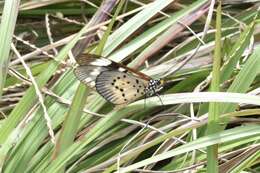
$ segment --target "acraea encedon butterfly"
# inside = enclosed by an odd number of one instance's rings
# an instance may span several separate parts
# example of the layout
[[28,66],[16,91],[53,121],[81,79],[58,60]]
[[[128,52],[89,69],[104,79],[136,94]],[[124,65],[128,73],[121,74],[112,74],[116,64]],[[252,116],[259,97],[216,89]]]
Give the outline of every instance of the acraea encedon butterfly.
[[80,57],[76,58],[78,65],[74,70],[76,77],[83,83],[94,89],[104,98],[108,101],[114,104],[125,104],[130,103],[136,100],[141,97],[145,96],[145,97],[154,95],[161,89],[164,82],[162,79],[154,79],[144,74],[133,69],[127,67],[119,63],[114,62],[110,60],[100,56],[92,54],[82,54]]

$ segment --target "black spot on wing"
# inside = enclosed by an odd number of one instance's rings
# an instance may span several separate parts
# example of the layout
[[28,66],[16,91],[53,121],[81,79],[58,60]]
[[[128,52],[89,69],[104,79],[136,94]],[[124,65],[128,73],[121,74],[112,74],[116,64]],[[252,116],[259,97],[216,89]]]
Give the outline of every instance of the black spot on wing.
[[[131,102],[137,99],[142,96],[140,92],[140,91],[144,89],[148,82],[141,80],[143,79],[138,79],[140,84],[136,85],[136,81],[137,77],[133,76],[130,75],[132,74],[126,74],[126,73],[114,70],[112,71],[108,70],[101,73],[97,76],[96,81],[96,89],[98,93],[102,96],[108,101],[114,104],[122,104]],[[139,89],[139,85],[143,87]],[[135,87],[132,86],[135,85]],[[139,92],[136,91],[138,90]]]

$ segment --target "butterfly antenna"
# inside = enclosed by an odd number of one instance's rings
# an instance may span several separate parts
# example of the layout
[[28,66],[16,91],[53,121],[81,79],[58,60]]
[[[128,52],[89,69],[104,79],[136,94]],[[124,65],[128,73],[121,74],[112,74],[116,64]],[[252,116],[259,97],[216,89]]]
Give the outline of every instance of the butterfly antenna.
[[145,92],[144,99],[144,111],[146,107],[146,102],[147,94]]

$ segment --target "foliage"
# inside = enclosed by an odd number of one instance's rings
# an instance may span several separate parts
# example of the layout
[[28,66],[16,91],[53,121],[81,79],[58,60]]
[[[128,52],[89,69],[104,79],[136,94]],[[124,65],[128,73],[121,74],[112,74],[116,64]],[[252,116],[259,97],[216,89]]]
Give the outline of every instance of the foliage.
[[[0,64],[1,69],[0,86],[1,92],[0,109],[1,116],[0,125],[0,170],[5,173],[35,172],[40,173],[64,172],[68,173],[85,172],[174,172],[188,170],[203,172],[211,170],[218,172],[260,172],[260,142],[260,121],[259,74],[260,70],[259,19],[257,1],[225,1],[217,10],[217,5],[208,0],[180,1],[163,0],[151,1],[127,1],[114,5],[115,0],[75,1],[60,0],[44,1],[36,0],[32,1],[22,0],[18,8],[19,1],[12,0],[0,4],[2,11],[0,34],[1,59]],[[84,51],[93,52],[129,66],[154,78],[164,78],[167,82],[159,94],[160,99],[156,96],[131,103],[127,105],[113,105],[105,101],[97,92],[79,84],[73,73],[73,69],[76,65],[70,50],[85,38],[85,32],[94,37],[94,43],[84,45]],[[98,11],[105,14],[104,9],[108,9],[106,22],[97,15]],[[22,58],[34,76],[28,74],[21,60]],[[32,77],[36,80],[37,86],[32,84]],[[9,43],[13,34],[13,46]],[[16,12],[12,8],[18,10],[18,18],[16,18]],[[8,64],[8,70],[4,69],[4,64]],[[36,92],[38,87],[41,92]],[[217,21],[216,16],[221,17]],[[17,54],[16,49],[21,55]],[[55,137],[50,136],[54,133]]]

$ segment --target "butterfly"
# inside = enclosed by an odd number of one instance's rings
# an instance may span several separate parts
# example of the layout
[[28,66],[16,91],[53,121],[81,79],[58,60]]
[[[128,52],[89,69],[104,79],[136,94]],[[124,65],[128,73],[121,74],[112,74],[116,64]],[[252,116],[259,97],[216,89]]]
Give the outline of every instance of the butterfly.
[[159,79],[154,79],[144,74],[133,69],[127,67],[122,64],[113,61],[97,55],[85,53],[76,59],[78,66],[74,68],[74,73],[78,80],[90,87],[94,89],[104,98],[108,101],[112,103],[117,105],[130,103],[144,96],[144,97],[151,96],[155,94],[160,90],[161,90],[165,80]]

